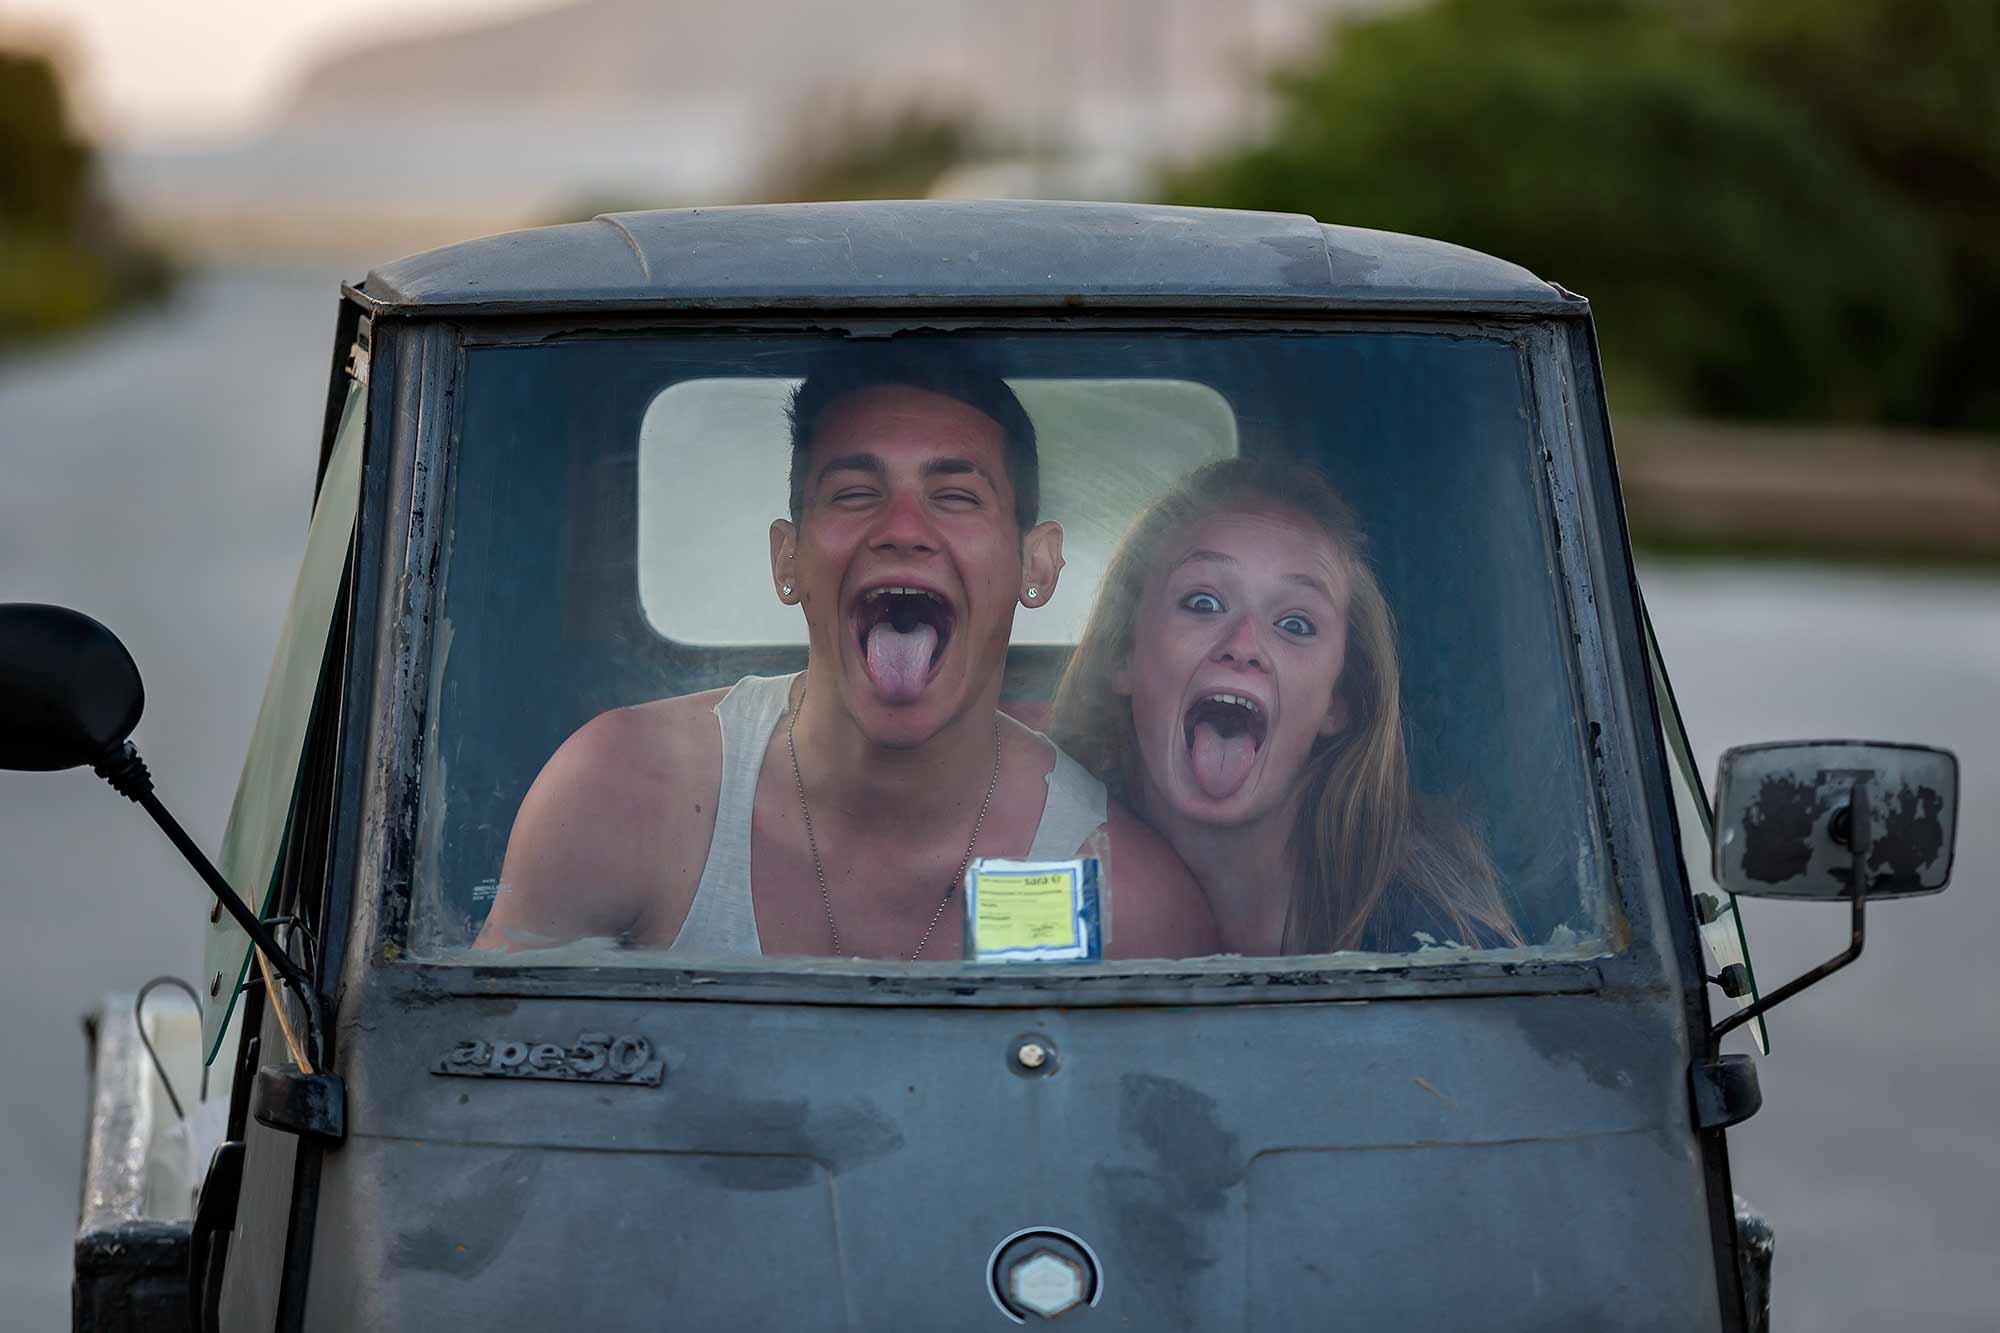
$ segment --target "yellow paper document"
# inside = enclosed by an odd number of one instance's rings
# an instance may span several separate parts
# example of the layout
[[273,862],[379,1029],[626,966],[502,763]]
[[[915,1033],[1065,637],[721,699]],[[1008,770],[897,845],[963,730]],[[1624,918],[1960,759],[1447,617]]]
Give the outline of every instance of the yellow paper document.
[[1074,943],[1077,933],[1074,899],[1075,873],[1070,871],[1021,874],[986,874],[981,876],[977,918],[977,935],[982,950],[989,951],[1049,947]]
[[1081,961],[1102,956],[1098,888],[1099,861],[1091,857],[1064,861],[1033,862],[998,860],[976,862],[966,877],[967,957],[987,961]]

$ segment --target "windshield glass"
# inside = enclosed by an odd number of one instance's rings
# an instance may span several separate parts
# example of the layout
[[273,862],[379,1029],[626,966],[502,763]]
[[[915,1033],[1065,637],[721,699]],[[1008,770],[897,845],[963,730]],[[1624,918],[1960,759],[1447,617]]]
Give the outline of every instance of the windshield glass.
[[432,667],[411,946],[416,956],[498,962],[701,965],[811,956],[993,965],[1234,955],[1355,960],[1602,953],[1610,909],[1522,346],[1472,329],[1005,329],[860,338],[825,332],[683,332],[467,348]]

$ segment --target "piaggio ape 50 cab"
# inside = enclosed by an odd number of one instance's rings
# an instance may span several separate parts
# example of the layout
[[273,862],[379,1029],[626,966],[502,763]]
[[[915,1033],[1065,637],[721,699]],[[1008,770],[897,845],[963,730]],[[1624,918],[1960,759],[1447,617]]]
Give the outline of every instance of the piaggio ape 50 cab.
[[[1761,1327],[1769,1231],[1733,1203],[1724,1130],[1759,1106],[1751,1057],[1720,1052],[1722,1034],[1859,952],[1866,900],[1941,889],[1950,866],[1956,766],[1942,751],[1841,741],[1753,747],[1725,755],[1711,817],[1648,630],[1627,547],[1588,303],[1512,265],[1449,245],[1282,216],[1116,205],[883,203],[641,212],[467,242],[382,267],[343,293],[309,542],[216,870],[173,821],[130,741],[143,698],[134,664],[102,625],[52,606],[0,608],[0,763],[33,770],[88,764],[152,814],[213,888],[199,1036],[125,1000],[100,1011],[75,1304],[78,1328],[995,1328],[1565,1327],[1681,1330]],[[1844,899],[1854,948],[1757,1002],[1731,894]],[[225,1073],[211,1124],[188,1086],[199,1059]]]

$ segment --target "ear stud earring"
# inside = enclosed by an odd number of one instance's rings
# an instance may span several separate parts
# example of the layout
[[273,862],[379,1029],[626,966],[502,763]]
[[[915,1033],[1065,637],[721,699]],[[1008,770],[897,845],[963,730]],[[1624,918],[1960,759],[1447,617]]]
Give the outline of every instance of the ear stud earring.
[[1039,587],[1031,586],[1026,589],[1026,596],[1031,600],[1039,599],[1040,594]]
[[785,596],[791,596],[794,590],[794,586],[790,583],[785,583],[781,585],[781,593]]

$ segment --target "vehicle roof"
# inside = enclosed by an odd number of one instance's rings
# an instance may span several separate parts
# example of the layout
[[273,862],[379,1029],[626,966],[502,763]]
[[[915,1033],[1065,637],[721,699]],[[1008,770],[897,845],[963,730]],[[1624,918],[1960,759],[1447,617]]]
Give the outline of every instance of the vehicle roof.
[[378,267],[351,293],[377,314],[513,314],[574,310],[738,310],[846,307],[1208,307],[1577,313],[1585,303],[1518,266],[1453,244],[1367,229],[1322,224],[1303,215],[1148,205],[1035,201],[883,201],[730,206],[605,214],[592,221],[498,234],[428,251]]

